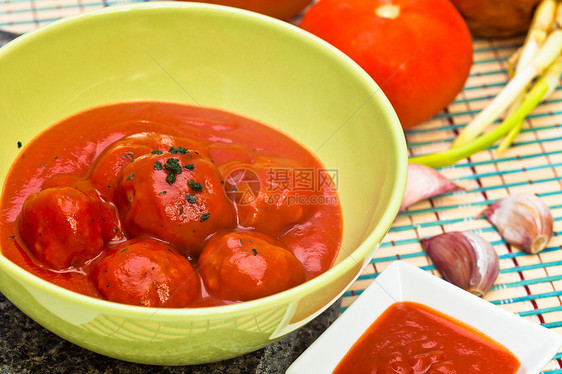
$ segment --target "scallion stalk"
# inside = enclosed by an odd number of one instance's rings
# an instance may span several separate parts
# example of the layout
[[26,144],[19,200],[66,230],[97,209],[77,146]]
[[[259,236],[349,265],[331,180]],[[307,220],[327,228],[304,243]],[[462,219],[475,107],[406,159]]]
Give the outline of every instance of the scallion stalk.
[[[547,36],[554,20],[560,21],[560,14],[557,10],[562,9],[556,0],[543,0],[538,6],[535,12],[530,28],[523,45],[514,56],[516,61],[510,61],[510,72],[513,74],[528,65],[543,43]],[[524,119],[513,126],[509,132],[499,145],[496,151],[499,154],[506,150],[513,142],[520,132],[524,123]],[[511,115],[519,106],[523,99],[525,92],[522,92],[514,101],[507,110],[506,116]]]
[[550,65],[542,76],[535,84],[524,98],[520,106],[507,118],[499,125],[493,129],[467,142],[444,151],[432,154],[413,157],[409,158],[409,162],[421,164],[432,167],[440,167],[447,166],[472,155],[491,146],[508,133],[512,127],[523,120],[541,101],[555,90],[562,73],[562,57],[558,57],[554,63]]
[[[544,42],[528,64],[519,71],[516,71],[514,76],[497,96],[493,99],[491,103],[474,118],[461,132],[452,144],[452,149],[459,147],[471,141],[476,138],[504,112],[526,88],[533,79],[541,74],[562,53],[562,30],[558,28],[549,34]],[[516,122],[510,125],[516,125]]]

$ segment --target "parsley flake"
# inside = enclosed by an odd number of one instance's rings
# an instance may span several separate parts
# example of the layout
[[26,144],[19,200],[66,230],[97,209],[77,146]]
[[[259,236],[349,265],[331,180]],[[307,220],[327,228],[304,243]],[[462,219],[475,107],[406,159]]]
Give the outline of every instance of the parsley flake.
[[155,150],[151,151],[151,155],[152,154],[160,155],[164,153],[160,150]]
[[254,248],[252,248],[253,255],[256,256],[258,253],[256,249]]
[[128,181],[134,177],[134,173],[131,173],[127,178],[125,181]]
[[210,218],[210,213],[207,212],[207,213],[202,214],[200,220],[200,222],[203,222]]
[[188,170],[192,170],[194,169],[194,165],[192,164],[187,164],[183,167]]
[[182,170],[180,165],[179,163],[179,159],[175,158],[168,158],[163,166],[166,170],[172,171],[178,174],[181,174]]
[[166,178],[166,182],[171,185],[172,184],[175,182],[176,178],[176,174],[172,172],[168,174]]
[[154,165],[154,169],[157,170],[162,170],[163,166],[161,162],[157,161],[155,161]]
[[190,203],[196,203],[197,201],[195,196],[188,194],[186,195],[185,196],[186,200]]
[[190,188],[195,191],[199,192],[203,192],[202,191],[203,186],[199,183],[195,181],[191,180],[189,180],[188,183]]

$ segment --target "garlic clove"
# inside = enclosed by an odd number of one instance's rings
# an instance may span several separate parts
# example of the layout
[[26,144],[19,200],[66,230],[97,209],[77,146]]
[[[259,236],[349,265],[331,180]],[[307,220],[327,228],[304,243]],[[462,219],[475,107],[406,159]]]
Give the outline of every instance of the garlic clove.
[[400,211],[402,211],[411,205],[419,201],[444,193],[461,190],[464,189],[440,174],[434,169],[424,165],[413,163],[408,163],[408,174],[406,187],[401,206],[400,207]]
[[431,238],[422,240],[424,246],[436,269],[440,272],[444,279],[455,285],[482,298],[489,291],[496,279],[499,273],[499,261],[498,256],[491,244],[487,241],[478,235],[470,232],[451,232],[438,235]]
[[482,212],[496,228],[505,241],[517,247],[526,252],[533,254],[545,249],[553,233],[553,218],[550,209],[544,204],[540,198],[533,194],[518,194],[509,196],[494,203]]

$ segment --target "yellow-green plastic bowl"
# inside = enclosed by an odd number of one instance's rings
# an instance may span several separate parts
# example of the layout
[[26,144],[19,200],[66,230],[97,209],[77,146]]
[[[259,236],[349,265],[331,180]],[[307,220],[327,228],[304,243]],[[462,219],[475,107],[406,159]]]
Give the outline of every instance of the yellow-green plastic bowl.
[[0,176],[3,180],[18,152],[17,141],[27,143],[46,127],[76,112],[101,104],[141,99],[181,102],[219,108],[259,120],[286,133],[315,152],[328,168],[337,170],[337,185],[343,211],[344,227],[343,244],[335,265],[331,270],[298,287],[266,298],[234,305],[194,309],[160,309],[121,305],[76,294],[37,278],[0,256],[0,291],[22,311],[49,330],[78,345],[105,355],[133,362],[168,365],[198,364],[231,358],[263,347],[295,330],[319,314],[341,296],[373,254],[394,219],[399,207],[406,181],[407,155],[403,133],[393,109],[381,91],[365,72],[344,55],[319,39],[289,24],[256,14],[231,8],[193,3],[156,2],[109,8],[63,20],[21,37],[0,49]]

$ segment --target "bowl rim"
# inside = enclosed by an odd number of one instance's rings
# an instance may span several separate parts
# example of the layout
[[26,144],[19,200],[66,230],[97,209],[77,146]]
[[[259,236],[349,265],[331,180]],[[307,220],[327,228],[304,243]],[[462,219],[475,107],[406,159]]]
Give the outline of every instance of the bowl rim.
[[191,12],[200,12],[222,16],[228,15],[245,19],[265,27],[273,28],[281,34],[291,34],[299,39],[304,45],[320,45],[326,52],[345,62],[349,67],[350,74],[357,76],[359,81],[371,88],[374,93],[370,99],[376,98],[381,106],[386,107],[383,118],[391,124],[390,139],[397,151],[395,156],[397,174],[394,181],[396,193],[391,194],[387,206],[376,226],[346,258],[320,275],[300,285],[285,291],[259,299],[227,305],[191,308],[170,308],[144,307],[117,303],[80,294],[66,289],[49,282],[25,270],[9,260],[0,253],[0,270],[8,271],[17,279],[23,279],[40,291],[66,301],[76,302],[99,311],[124,314],[138,318],[153,318],[157,314],[162,320],[177,317],[209,318],[209,315],[219,314],[223,317],[239,314],[244,311],[259,311],[300,299],[299,294],[305,294],[322,287],[328,279],[341,275],[361,262],[368,263],[366,256],[378,246],[394,220],[398,211],[406,185],[407,165],[407,152],[405,139],[398,119],[390,103],[380,88],[364,70],[345,54],[330,44],[310,33],[290,23],[257,13],[232,7],[210,4],[187,2],[156,1],[155,2],[115,5],[60,19],[40,28],[26,33],[13,40],[0,49],[0,62],[3,55],[9,55],[12,50],[23,47],[38,35],[42,35],[63,28],[71,27],[85,19],[95,19],[108,14],[120,12],[132,13],[150,11],[155,9]]

